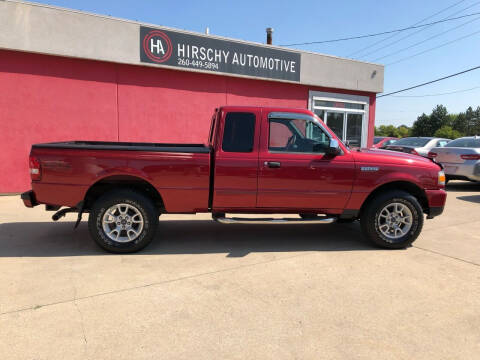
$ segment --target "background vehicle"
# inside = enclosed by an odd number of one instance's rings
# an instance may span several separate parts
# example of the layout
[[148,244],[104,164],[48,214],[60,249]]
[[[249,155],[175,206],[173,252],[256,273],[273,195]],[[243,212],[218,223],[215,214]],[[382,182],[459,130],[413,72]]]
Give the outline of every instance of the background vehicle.
[[479,135],[474,137],[467,137],[459,138],[448,143],[445,147],[435,148],[430,152],[428,156],[435,159],[435,161],[441,164],[444,168],[447,180],[459,180],[480,181],[480,139]]
[[425,157],[427,157],[430,150],[435,147],[442,147],[446,145],[451,139],[447,139],[431,137],[408,137],[397,140],[393,145],[389,145],[383,148],[390,150],[408,153]]
[[398,139],[399,138],[393,137],[387,137],[375,136],[373,140],[373,148],[383,148],[386,146],[394,144]]
[[[54,221],[68,212],[78,212],[77,225],[83,212],[89,212],[89,228],[91,235],[100,246],[112,252],[134,252],[146,246],[154,237],[159,215],[163,213],[192,213],[211,212],[213,219],[221,223],[235,223],[320,224],[360,219],[364,235],[377,245],[388,248],[400,248],[410,245],[420,233],[425,213],[431,218],[442,213],[446,198],[444,187],[444,175],[439,166],[430,160],[411,155],[374,150],[349,151],[315,114],[307,110],[297,109],[228,106],[216,110],[212,122],[208,145],[186,144],[113,143],[81,141],[33,145],[30,158],[30,171],[32,179],[32,190],[21,195],[26,207],[45,203],[47,210],[57,210]],[[281,219],[229,218],[226,213],[300,214],[300,218]]]

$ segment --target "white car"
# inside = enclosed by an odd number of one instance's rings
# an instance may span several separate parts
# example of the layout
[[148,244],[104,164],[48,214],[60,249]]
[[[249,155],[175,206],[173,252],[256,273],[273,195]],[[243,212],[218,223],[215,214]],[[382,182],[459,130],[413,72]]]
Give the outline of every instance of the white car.
[[390,150],[408,153],[425,157],[427,157],[430,150],[436,147],[442,147],[452,140],[448,139],[431,137],[408,137],[397,140],[394,144],[384,147],[385,149]]
[[430,151],[429,157],[434,159],[443,166],[447,181],[450,180],[459,180],[480,181],[480,136],[476,136],[472,137],[467,137],[459,138],[450,142],[443,147],[439,148],[435,148]]

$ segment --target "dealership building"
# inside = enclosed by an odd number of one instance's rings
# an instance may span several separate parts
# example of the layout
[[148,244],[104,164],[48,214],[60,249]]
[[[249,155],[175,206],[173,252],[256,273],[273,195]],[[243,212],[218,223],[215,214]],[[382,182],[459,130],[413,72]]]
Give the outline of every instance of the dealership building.
[[208,136],[210,121],[215,108],[224,105],[244,105],[307,108],[315,112],[339,137],[355,146],[370,146],[373,140],[376,94],[383,91],[384,68],[380,65],[274,46],[185,31],[27,2],[4,0],[0,3],[0,135],[2,174],[0,178],[0,193],[15,193],[29,189],[28,155],[33,143],[75,140],[88,140],[175,143],[206,143]]

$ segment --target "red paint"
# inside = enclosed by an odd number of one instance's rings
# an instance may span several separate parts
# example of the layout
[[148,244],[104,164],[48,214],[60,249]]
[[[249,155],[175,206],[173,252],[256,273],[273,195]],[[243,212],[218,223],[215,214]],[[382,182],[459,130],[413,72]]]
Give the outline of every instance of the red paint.
[[207,139],[211,114],[214,108],[223,105],[277,106],[307,108],[309,90],[370,96],[368,145],[372,145],[375,108],[375,94],[270,81],[256,80],[162,69],[152,67],[127,65],[0,50],[0,142],[2,146],[0,157],[3,173],[9,176],[0,176],[0,193],[19,192],[29,187],[28,164],[28,155],[31,145],[35,143],[74,140],[98,140],[113,141],[184,142],[205,143]]
[[387,141],[392,140],[396,140],[399,138],[393,137],[384,137],[384,138],[380,140],[377,144],[373,144],[372,147],[373,148],[378,148],[376,149],[382,148]]
[[[351,193],[355,173],[353,157],[346,149],[344,155],[335,157],[318,154],[308,154],[274,153],[269,151],[269,128],[268,113],[272,111],[285,111],[285,109],[264,109],[262,116],[262,135],[260,144],[257,207],[270,208],[316,209],[320,212],[333,209],[343,209]],[[281,168],[270,168],[264,164],[272,161],[281,163]],[[335,138],[335,134],[330,130],[330,135]],[[312,114],[306,110],[301,113]]]
[[[337,156],[317,154],[274,153],[268,150],[268,116],[270,112],[286,111],[315,116],[310,111],[301,109],[246,107],[227,106],[219,109],[211,143],[216,168],[210,169],[210,154],[112,150],[95,150],[33,147],[31,155],[41,163],[41,180],[32,182],[32,186],[36,200],[40,203],[55,205],[74,206],[84,199],[88,190],[99,181],[112,177],[120,176],[140,179],[151,184],[161,194],[167,213],[208,212],[209,191],[214,190],[213,212],[269,212],[274,213],[293,212],[297,213],[308,212],[339,214],[345,209],[359,210],[369,194],[380,186],[397,181],[409,182],[425,192],[430,206],[443,207],[446,197],[444,186],[438,184],[439,166],[426,158],[406,154],[380,150],[350,151],[340,143],[342,153]],[[225,114],[229,112],[250,112],[256,115],[255,135],[252,153],[226,153],[222,149]],[[264,161],[281,161],[281,168],[267,168]],[[210,177],[213,172],[215,188],[210,190]],[[336,138],[335,134],[325,126],[331,137]]]
[[[261,119],[261,108],[228,107],[228,110],[221,111],[219,124],[215,138],[215,167],[214,172],[215,182],[213,208],[256,208],[257,187],[258,165],[258,152],[260,139]],[[224,129],[224,121],[227,112],[252,112],[256,115],[254,146],[252,153],[242,153],[224,152],[221,147]]]

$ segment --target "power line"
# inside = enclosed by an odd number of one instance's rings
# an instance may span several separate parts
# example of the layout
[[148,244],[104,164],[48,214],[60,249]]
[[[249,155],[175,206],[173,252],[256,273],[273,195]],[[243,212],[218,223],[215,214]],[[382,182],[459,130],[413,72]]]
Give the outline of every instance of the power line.
[[474,32],[455,39],[447,42],[443,44],[430,48],[412,55],[401,59],[390,63],[385,65],[385,66],[389,66],[408,60],[412,58],[426,53],[446,46],[469,37],[473,36],[479,33],[480,33],[480,30]]
[[396,33],[401,32],[412,29],[424,27],[441,23],[460,19],[473,16],[480,14],[480,11],[475,13],[468,14],[458,17],[445,19],[437,21],[430,23],[402,28],[383,32],[363,35],[343,38],[334,39],[308,42],[288,44],[282,44],[278,46],[288,47],[292,46],[305,45],[317,44],[337,42],[358,39],[383,35],[392,33]]
[[[366,53],[360,57],[364,58],[370,55],[396,44],[398,44],[398,42],[402,41],[419,33],[425,30],[432,25],[424,27],[412,33],[406,35],[398,39],[378,48]],[[480,1],[477,1],[477,2],[450,15],[445,18],[444,18],[440,20],[444,20],[451,19],[453,15],[454,16],[466,10],[479,4],[480,2]]]
[[[441,13],[446,11],[453,7],[454,7],[466,1],[467,0],[461,0],[452,5],[437,12],[413,24],[412,26],[415,26],[420,24],[425,21],[430,19]],[[378,44],[388,40],[399,34],[397,33],[383,39],[379,40],[374,43],[363,48],[352,53],[347,55],[347,57],[351,57],[356,54],[363,52],[363,51],[372,47]]]
[[454,91],[442,93],[433,94],[415,95],[392,95],[392,97],[405,98],[417,98],[430,97],[446,95],[454,94],[458,93],[462,93],[474,90],[480,88],[480,86],[477,86],[472,88]]
[[385,94],[376,97],[379,98],[392,95],[410,90],[427,85],[444,80],[450,78],[469,72],[480,68],[480,66],[477,66],[472,68],[453,74],[449,75],[430,81],[410,87]]
[[428,38],[416,43],[401,49],[388,54],[371,60],[373,62],[395,55],[409,49],[433,39],[450,32],[466,25],[467,25],[472,22],[476,21],[480,19],[480,17],[478,17],[471,20],[461,24],[457,26],[440,33],[432,36]]

